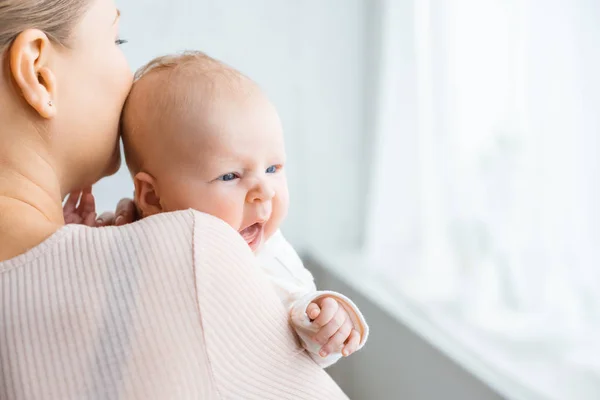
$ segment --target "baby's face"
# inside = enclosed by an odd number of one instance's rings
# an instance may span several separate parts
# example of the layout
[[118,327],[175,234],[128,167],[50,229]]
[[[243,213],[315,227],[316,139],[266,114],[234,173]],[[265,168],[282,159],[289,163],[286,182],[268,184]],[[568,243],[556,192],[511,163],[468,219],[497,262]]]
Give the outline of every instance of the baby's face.
[[228,99],[217,100],[204,111],[195,115],[191,113],[184,119],[173,124],[172,129],[185,130],[183,137],[187,137],[185,145],[175,147],[180,149],[179,154],[168,154],[172,162],[160,172],[155,173],[163,212],[192,208],[215,216],[225,221],[241,234],[253,251],[257,251],[265,241],[278,229],[288,210],[289,198],[284,166],[286,158],[281,124],[276,111],[270,102],[260,94],[252,94],[236,100]]

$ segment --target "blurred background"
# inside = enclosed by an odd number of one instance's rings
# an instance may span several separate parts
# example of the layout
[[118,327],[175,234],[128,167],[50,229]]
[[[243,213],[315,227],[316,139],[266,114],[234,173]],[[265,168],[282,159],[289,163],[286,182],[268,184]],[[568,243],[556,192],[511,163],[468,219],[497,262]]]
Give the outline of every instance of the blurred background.
[[[121,37],[129,41],[123,48],[134,70],[155,56],[190,49],[201,50],[239,69],[259,83],[277,107],[284,124],[289,163],[287,167],[292,203],[283,231],[305,260],[321,287],[341,291],[358,302],[373,331],[366,348],[328,370],[352,399],[600,399],[600,20],[600,2],[592,0],[116,0],[122,12]],[[95,187],[99,210],[112,210],[120,198],[132,195],[133,185],[125,168]]]

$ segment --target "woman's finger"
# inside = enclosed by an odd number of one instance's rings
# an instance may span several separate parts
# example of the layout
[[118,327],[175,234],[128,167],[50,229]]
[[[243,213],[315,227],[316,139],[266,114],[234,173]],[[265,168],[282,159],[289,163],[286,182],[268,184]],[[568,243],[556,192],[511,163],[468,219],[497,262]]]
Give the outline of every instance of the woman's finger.
[[136,216],[135,205],[133,199],[125,198],[120,200],[117,206],[115,214],[116,215],[115,220],[115,225],[118,226],[123,225],[134,222],[136,220]]
[[82,217],[87,218],[87,216],[91,213],[96,213],[95,199],[92,193],[90,192],[88,193],[83,193],[80,203]]
[[90,197],[91,195],[91,199],[93,202],[93,197],[91,194],[91,186],[87,187],[85,187],[80,193],[80,197],[79,204],[76,209],[76,212],[82,216],[83,216],[86,207],[89,207]]
[[69,214],[64,214],[65,225],[66,224],[80,224],[82,220],[80,216],[78,214],[74,213],[67,213]]
[[96,227],[96,214],[95,212],[91,212],[85,218],[84,217],[83,224],[90,227]]
[[77,207],[78,202],[81,195],[81,191],[74,191],[69,194],[66,201],[64,206],[63,207],[63,214],[66,214],[65,215],[74,213]]
[[110,226],[114,225],[115,215],[113,212],[106,212],[104,213],[103,213],[97,218],[96,223],[97,226]]

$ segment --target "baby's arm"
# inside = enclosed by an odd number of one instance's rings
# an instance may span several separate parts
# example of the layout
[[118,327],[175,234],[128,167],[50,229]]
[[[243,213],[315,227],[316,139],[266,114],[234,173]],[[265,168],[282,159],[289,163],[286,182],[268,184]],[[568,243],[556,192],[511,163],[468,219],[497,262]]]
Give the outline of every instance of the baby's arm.
[[[363,347],[368,335],[368,327],[362,315],[354,303],[346,297],[338,293],[330,291],[317,291],[312,275],[303,265],[296,252],[278,231],[267,243],[264,248],[258,255],[260,264],[270,278],[279,296],[290,312],[291,320],[305,348],[316,362],[324,368],[337,362],[343,355],[347,355]],[[324,349],[328,353],[324,356],[319,355]],[[348,354],[342,354],[342,350],[349,350]],[[312,319],[307,315],[313,312]],[[332,348],[335,343],[339,345]]]

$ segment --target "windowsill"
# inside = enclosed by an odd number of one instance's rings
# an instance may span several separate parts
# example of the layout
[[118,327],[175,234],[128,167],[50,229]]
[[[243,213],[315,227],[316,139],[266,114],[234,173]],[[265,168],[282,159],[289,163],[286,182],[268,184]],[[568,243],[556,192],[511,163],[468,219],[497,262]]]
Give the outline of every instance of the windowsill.
[[583,400],[600,399],[600,377],[582,369],[567,368],[559,359],[540,347],[537,351],[522,343],[499,340],[467,326],[456,319],[447,317],[438,310],[421,305],[396,290],[374,275],[365,272],[366,262],[363,255],[355,251],[324,251],[312,249],[307,253],[324,268],[349,286],[363,294],[379,307],[422,337],[473,375],[503,396],[512,399],[534,400],[539,399],[579,399]]

